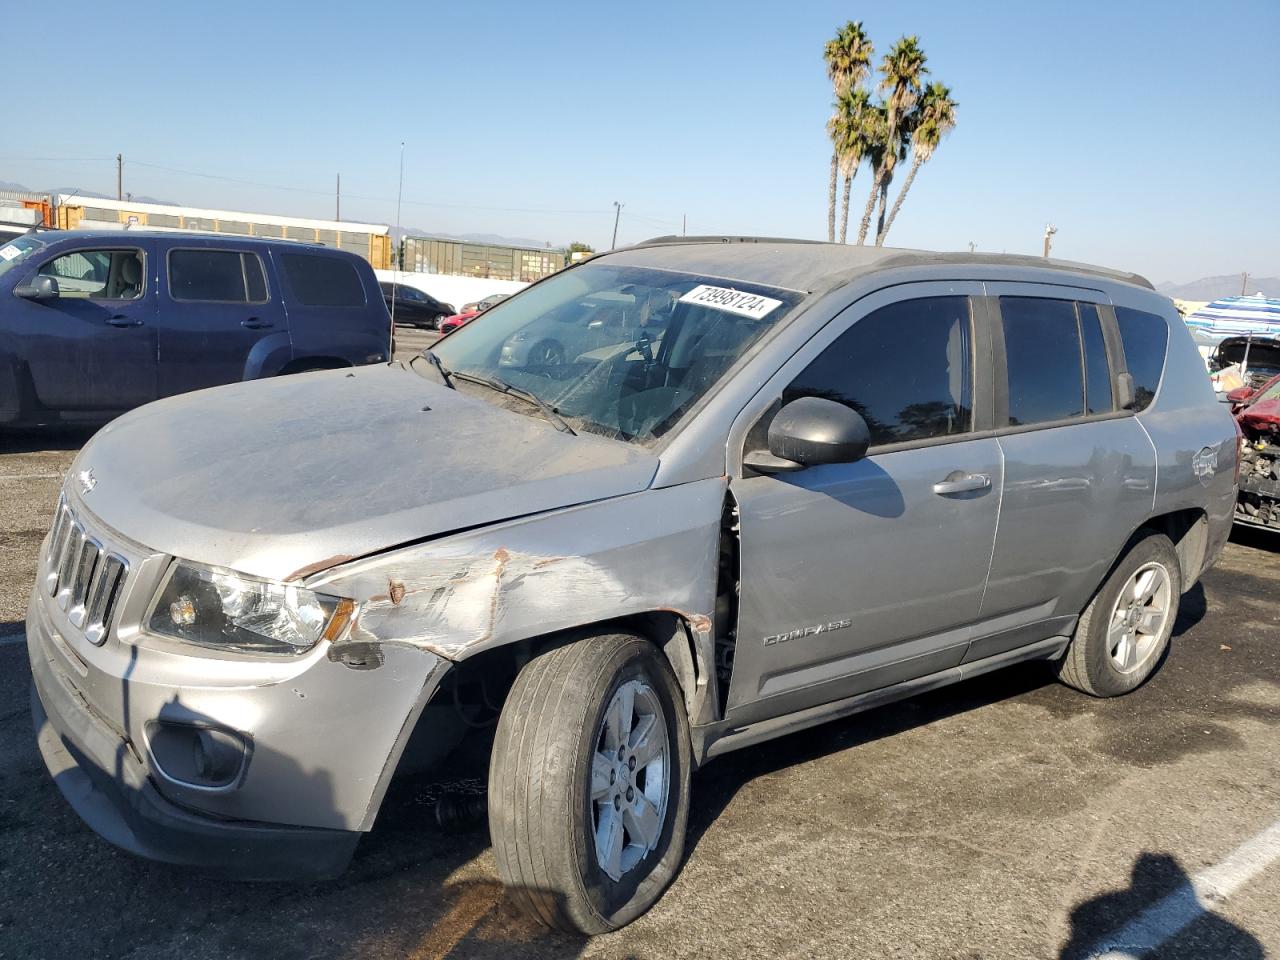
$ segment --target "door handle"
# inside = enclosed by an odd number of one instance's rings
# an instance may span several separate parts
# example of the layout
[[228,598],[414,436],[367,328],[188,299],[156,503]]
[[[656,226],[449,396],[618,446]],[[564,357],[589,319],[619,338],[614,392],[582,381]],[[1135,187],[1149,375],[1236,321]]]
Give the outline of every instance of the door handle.
[[106,320],[106,324],[116,327],[131,327],[143,325],[143,320],[123,315],[113,315]]
[[991,479],[989,475],[983,474],[964,474],[959,471],[955,471],[944,480],[934,483],[932,489],[935,494],[942,495],[947,495],[985,490],[991,487]]
[[268,320],[262,320],[256,317],[252,317],[240,322],[241,326],[247,329],[262,329],[271,327],[275,324]]

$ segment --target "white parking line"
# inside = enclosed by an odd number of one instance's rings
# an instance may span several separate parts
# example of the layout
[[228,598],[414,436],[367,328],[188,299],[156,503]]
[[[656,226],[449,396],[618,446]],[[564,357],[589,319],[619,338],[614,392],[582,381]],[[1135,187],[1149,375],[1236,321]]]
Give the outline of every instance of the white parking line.
[[1280,858],[1280,819],[1238,847],[1223,861],[1207,868],[1141,913],[1118,931],[1102,940],[1087,955],[1090,960],[1133,960],[1158,947],[1227,899],[1252,879]]

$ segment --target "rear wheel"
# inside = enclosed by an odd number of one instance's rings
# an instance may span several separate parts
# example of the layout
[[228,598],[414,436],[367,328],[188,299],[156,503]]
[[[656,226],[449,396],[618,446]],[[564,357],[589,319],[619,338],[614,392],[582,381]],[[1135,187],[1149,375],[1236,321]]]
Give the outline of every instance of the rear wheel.
[[682,859],[688,811],[690,758],[689,735],[678,685],[664,657],[650,642],[631,635],[606,635],[579,640],[535,658],[520,673],[508,697],[499,722],[490,766],[489,813],[495,859],[513,900],[528,913],[554,928],[596,935],[621,927],[648,910],[674,878]]
[[1181,573],[1174,546],[1166,536],[1152,533],[1137,541],[1119,562],[1080,619],[1068,650],[1058,666],[1058,676],[1063,682],[1095,697],[1109,697],[1124,694],[1140,686],[1155,672],[1168,647],[1181,596]]

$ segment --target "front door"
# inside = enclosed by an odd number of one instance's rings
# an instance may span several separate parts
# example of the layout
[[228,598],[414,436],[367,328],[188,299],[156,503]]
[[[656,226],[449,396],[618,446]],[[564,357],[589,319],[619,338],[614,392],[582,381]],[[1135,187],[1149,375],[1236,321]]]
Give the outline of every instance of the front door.
[[212,244],[184,241],[183,246],[170,248],[165,259],[165,275],[160,285],[159,386],[162,397],[243,380],[251,353],[261,343],[288,345],[288,328],[278,289],[269,280],[262,257],[252,249],[238,250]]
[[[727,716],[745,722],[787,713],[953,667],[961,662],[979,613],[995,536],[1002,478],[999,443],[983,430],[991,405],[986,324],[975,324],[969,292],[981,292],[976,284],[912,284],[910,294],[883,291],[853,305],[788,365],[808,364],[781,384],[781,403],[805,396],[825,397],[854,407],[867,421],[873,441],[866,457],[856,463],[823,465],[785,474],[742,476],[730,484],[739,508],[741,555],[739,617]],[[748,435],[747,448],[764,444],[763,423]]]
[[132,408],[156,398],[155,271],[150,241],[89,247],[59,253],[40,263],[35,275],[50,277],[58,284],[58,298],[39,302],[16,299],[14,305],[14,332],[24,341],[26,358],[37,400],[45,407],[72,415],[80,411],[91,417]]

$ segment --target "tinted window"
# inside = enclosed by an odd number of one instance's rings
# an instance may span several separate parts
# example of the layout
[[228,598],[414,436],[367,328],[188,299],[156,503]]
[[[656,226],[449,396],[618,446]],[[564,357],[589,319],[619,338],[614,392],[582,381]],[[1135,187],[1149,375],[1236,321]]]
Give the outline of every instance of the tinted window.
[[1019,297],[1001,297],[1000,302],[1008,372],[1008,425],[1026,425],[1080,417],[1084,409],[1084,392],[1079,332],[1074,304],[1070,301]]
[[1160,316],[1124,307],[1116,307],[1115,311],[1124,350],[1127,368],[1134,381],[1136,401],[1135,408],[1139,410],[1145,409],[1153,400],[1161,378],[1166,354],[1168,331],[1166,321]]
[[267,298],[265,279],[261,262],[256,254],[244,253],[243,260],[248,295],[250,302],[266,302]]
[[1078,303],[1078,307],[1083,345],[1086,381],[1086,407],[1089,414],[1107,413],[1113,410],[1111,377],[1100,320],[1096,306],[1088,303]]
[[971,428],[972,384],[969,305],[966,297],[941,297],[904,301],[886,306],[857,321],[819,356],[784,392],[783,403],[804,396],[816,396],[838,401],[858,411],[868,423],[873,445],[901,442],[962,433]]
[[144,267],[142,254],[135,250],[79,250],[53,259],[40,268],[39,275],[53,278],[58,282],[60,298],[118,299],[128,300],[141,298],[144,291]]
[[174,250],[169,252],[169,293],[175,300],[192,301],[245,302],[247,298],[243,263],[240,252],[204,249]]
[[298,300],[305,305],[345,307],[362,306],[366,303],[363,287],[354,266],[345,259],[289,253],[282,255],[283,266],[290,286]]

